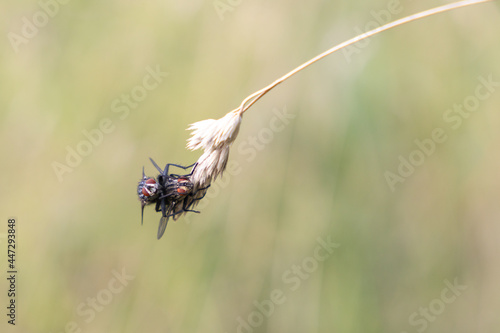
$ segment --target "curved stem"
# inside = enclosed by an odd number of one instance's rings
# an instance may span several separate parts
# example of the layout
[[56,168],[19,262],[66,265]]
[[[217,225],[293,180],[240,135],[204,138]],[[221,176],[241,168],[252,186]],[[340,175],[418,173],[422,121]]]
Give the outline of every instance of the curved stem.
[[488,2],[494,0],[465,0],[427,10],[402,18],[379,27],[357,36],[333,47],[313,58],[289,72],[266,87],[256,92],[245,98],[238,108],[232,111],[241,115],[269,91],[281,83],[305,68],[325,57],[341,49],[364,39],[368,38],[381,32],[406,23],[447,11],[471,5]]

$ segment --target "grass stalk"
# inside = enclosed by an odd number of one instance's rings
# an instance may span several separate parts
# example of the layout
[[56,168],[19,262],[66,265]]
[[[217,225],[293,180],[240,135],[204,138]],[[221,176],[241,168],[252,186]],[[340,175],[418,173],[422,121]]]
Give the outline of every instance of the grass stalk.
[[440,13],[446,12],[455,9],[472,5],[493,1],[494,0],[465,0],[441,6],[414,14],[408,16],[386,24],[364,33],[341,43],[329,49],[299,66],[283,76],[264,88],[259,90],[245,98],[238,108],[231,112],[241,115],[267,93],[278,85],[314,63],[335,52],[362,40],[373,36],[379,33],[404,24]]

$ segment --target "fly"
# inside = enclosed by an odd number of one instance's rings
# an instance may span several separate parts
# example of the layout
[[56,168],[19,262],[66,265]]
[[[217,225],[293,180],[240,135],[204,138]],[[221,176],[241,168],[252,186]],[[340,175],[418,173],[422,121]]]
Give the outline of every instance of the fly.
[[[200,200],[206,195],[206,191],[210,185],[200,189],[196,189],[190,178],[196,167],[196,163],[186,167],[175,164],[167,164],[163,171],[154,160],[150,158],[151,162],[160,173],[156,178],[146,176],[143,169],[143,175],[141,180],[138,185],[137,191],[141,205],[141,225],[143,222],[143,217],[144,207],[151,204],[155,204],[155,211],[163,213],[160,220],[157,234],[157,238],[160,239],[164,233],[169,219],[171,217],[176,220],[184,213],[190,212],[199,213],[201,212],[191,209],[196,202]],[[172,174],[168,174],[170,166],[174,166],[184,170],[192,168],[191,173],[184,175]]]

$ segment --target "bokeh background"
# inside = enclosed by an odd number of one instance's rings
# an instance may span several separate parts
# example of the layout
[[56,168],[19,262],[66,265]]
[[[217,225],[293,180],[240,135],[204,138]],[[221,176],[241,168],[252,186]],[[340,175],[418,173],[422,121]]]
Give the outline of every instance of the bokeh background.
[[[391,1],[184,1],[69,1],[54,8],[54,1],[4,1],[1,5],[0,101],[1,211],[1,276],[6,276],[6,237],[8,216],[17,218],[18,311],[16,327],[6,324],[7,281],[1,278],[2,332],[496,332],[500,331],[500,265],[500,155],[500,86],[464,117],[456,130],[443,117],[447,111],[474,95],[482,77],[500,81],[500,5],[492,3],[466,8],[408,24],[372,38],[349,56],[341,51],[310,67],[269,93],[246,113],[230,158],[235,169],[216,181],[197,213],[170,223],[162,240],[155,239],[160,215],[147,208],[142,227],[136,189],[144,165],[148,175],[157,174],[147,158],[152,157],[159,163],[193,164],[202,153],[185,150],[188,124],[208,118],[218,118],[239,105],[242,99],[317,54],[353,36],[395,4]],[[400,162],[417,149],[415,141],[428,139],[435,128],[442,128],[448,137],[392,191],[386,180],[386,171],[396,173]],[[53,163],[66,164],[68,149],[75,149],[104,121],[108,130],[79,162],[58,178]],[[169,74],[132,107],[116,113],[113,104],[142,85],[149,67]],[[444,3],[401,0],[392,20]],[[10,39],[35,15],[43,24],[26,42],[13,47]],[[339,245],[323,262],[314,259],[318,239]],[[270,130],[278,114],[295,115],[277,131]],[[273,291],[282,293],[282,303],[268,306]],[[43,3],[54,15],[43,23]],[[447,283],[464,285],[453,294]]]

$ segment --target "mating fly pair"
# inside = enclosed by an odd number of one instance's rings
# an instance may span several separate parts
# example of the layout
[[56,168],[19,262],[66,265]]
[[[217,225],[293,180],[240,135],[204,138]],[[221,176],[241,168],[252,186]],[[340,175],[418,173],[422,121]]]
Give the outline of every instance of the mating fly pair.
[[[144,206],[151,204],[155,204],[155,211],[163,213],[158,228],[157,239],[161,238],[165,230],[170,216],[176,221],[184,212],[191,212],[200,213],[191,209],[195,203],[204,197],[209,186],[200,189],[196,189],[190,178],[196,168],[196,164],[191,165],[186,167],[174,164],[166,164],[164,171],[159,167],[155,161],[149,158],[160,174],[155,178],[145,176],[143,167],[143,176],[138,185],[137,191],[141,205],[141,223],[142,225]],[[171,174],[168,173],[170,165],[186,170],[192,167],[191,173],[185,175]]]

